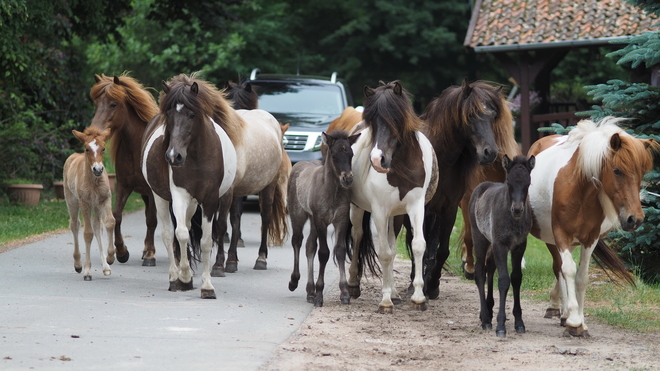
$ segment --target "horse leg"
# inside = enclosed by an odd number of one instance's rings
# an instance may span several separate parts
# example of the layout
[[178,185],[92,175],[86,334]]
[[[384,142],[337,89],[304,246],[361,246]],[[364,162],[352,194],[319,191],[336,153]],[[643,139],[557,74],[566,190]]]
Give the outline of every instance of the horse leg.
[[306,245],[306,253],[308,272],[307,282],[306,286],[307,298],[307,302],[314,303],[316,296],[316,291],[314,283],[314,259],[316,254],[317,248],[317,235],[316,226],[314,223],[310,223],[310,232],[307,238]]
[[[392,290],[394,277],[393,276],[393,261],[395,256],[395,252],[389,244],[388,235],[388,219],[385,212],[381,210],[373,210],[371,217],[371,221],[370,226],[372,230],[372,235],[375,243],[377,243],[378,258],[382,269],[382,299],[379,305],[377,312],[383,314],[393,314]],[[417,298],[413,294],[413,303]],[[416,286],[415,294],[419,293]],[[422,302],[426,301],[423,298]]]
[[[108,251],[112,249],[112,233],[114,230],[114,219],[111,213],[107,213],[111,207],[108,203],[107,209],[102,205],[97,208],[95,218],[95,228],[94,233],[97,239],[100,253],[103,270],[103,274],[106,276],[111,275],[111,269],[108,260],[113,259],[110,261],[114,262],[114,253],[110,254]],[[104,246],[102,236],[102,232],[100,224],[101,220],[104,227],[108,233],[108,250]]]
[[492,330],[492,306],[490,310],[487,304],[485,291],[486,275],[486,257],[490,242],[476,229],[471,231],[474,241],[474,252],[475,256],[474,275],[474,279],[477,286],[480,302],[480,315],[481,325],[483,330]]
[[143,259],[142,266],[156,266],[154,237],[157,224],[157,214],[153,199],[153,195],[142,195],[142,198],[145,204],[145,214],[147,230],[144,242],[145,247],[144,247],[142,259]]
[[[397,229],[395,224],[394,217],[388,219],[388,227],[387,232],[388,244],[393,250],[396,257],[396,231]],[[395,285],[394,279],[392,279],[391,284],[391,299],[393,304],[397,305],[402,303],[402,299]],[[425,310],[420,307],[413,301],[412,304],[413,308],[418,309]],[[392,262],[392,268],[393,270],[394,259]]]
[[499,305],[497,321],[496,333],[497,337],[506,337],[506,301],[509,288],[511,285],[511,279],[509,275],[507,264],[508,247],[495,242],[492,245],[492,254],[495,261],[495,266],[498,272]]
[[567,329],[569,335],[581,337],[589,337],[588,328],[584,319],[584,303],[586,291],[589,282],[588,271],[591,257],[597,242],[588,247],[582,246],[580,257],[580,264],[577,273],[575,283],[576,289],[577,303],[578,307],[577,312],[578,317],[581,322],[578,326],[570,325],[567,320]]
[[259,251],[259,255],[256,261],[253,269],[258,270],[267,270],[268,240],[268,232],[271,216],[272,218],[272,211],[276,184],[278,183],[274,182],[259,192],[259,200],[262,226],[261,227],[261,241]]
[[[211,256],[213,244],[212,234],[213,223],[204,217],[202,219],[201,255],[202,264],[201,287],[201,299],[216,299],[216,295],[211,280]],[[224,234],[219,234],[220,238],[217,240],[221,241]]]
[[[192,272],[188,256],[186,250],[188,245],[189,237],[190,220],[196,209],[196,205],[189,196],[180,195],[179,197],[173,197],[172,204],[172,211],[176,223],[176,227],[174,233],[179,245],[181,251],[177,284],[179,289],[185,291],[193,289]],[[204,216],[202,216],[202,231],[205,226]],[[206,237],[203,234],[202,238]]]
[[[240,234],[241,219],[242,197],[233,197],[229,211],[229,218],[232,229],[232,233],[229,245],[228,255],[225,267],[225,271],[228,273],[234,273],[238,271],[238,260],[237,253],[238,241]],[[216,267],[218,262],[216,260]]]
[[174,230],[169,208],[169,202],[163,199],[158,196],[154,195],[154,205],[156,208],[158,217],[162,227],[162,239],[167,251],[169,264],[169,286],[168,291],[177,291],[178,287],[177,283],[178,279],[178,265],[174,253]]
[[74,251],[73,255],[74,261],[74,268],[77,273],[79,273],[82,271],[82,267],[80,259],[79,240],[79,236],[78,236],[80,224],[79,215],[79,203],[77,199],[72,195],[67,194],[67,200],[66,198],[68,212],[70,217],[69,222],[69,227],[72,233],[74,242]]
[[348,226],[349,228],[348,221],[341,220],[333,224],[335,229],[336,241],[334,249],[334,253],[336,258],[340,276],[339,282],[340,296],[340,300],[342,304],[350,304],[350,296],[348,282],[346,277],[345,262],[347,254],[347,248]]
[[329,259],[330,253],[327,241],[327,225],[321,221],[315,221],[316,226],[315,228],[319,246],[318,249],[319,271],[315,289],[316,295],[314,299],[314,307],[323,307],[323,300],[324,280],[325,268]]
[[525,250],[526,250],[526,240],[519,245],[515,247],[511,252],[512,269],[511,278],[511,283],[513,290],[514,302],[513,313],[515,322],[514,323],[514,327],[517,333],[525,333],[526,331],[523,319],[522,318],[522,312],[520,300],[520,290],[523,276],[522,271],[522,262]]
[[[493,255],[492,251],[492,247],[489,243],[490,249],[486,252],[485,264],[487,285],[488,287],[486,297],[486,305],[488,322],[492,323],[493,312],[494,304],[494,274],[496,270],[496,264]],[[490,328],[492,329],[492,324]]]
[[[561,275],[565,282],[566,296],[563,296],[563,300],[566,306],[566,310],[561,316],[566,318],[566,329],[564,333],[565,336],[577,336],[576,330],[582,325],[579,315],[578,304],[575,289],[575,277],[577,269],[571,253],[570,249],[566,249],[559,251],[562,258]],[[573,332],[569,331],[569,328],[573,328]]]
[[544,318],[561,318],[561,311],[560,309],[562,304],[561,295],[561,290],[560,283],[559,279],[561,274],[561,256],[559,255],[559,251],[555,245],[550,244],[546,244],[553,259],[553,271],[555,275],[555,281],[551,290],[550,297],[550,304],[545,313]]
[[[462,265],[463,273],[465,278],[471,280],[475,280],[474,274],[475,270],[473,254],[474,246],[471,229],[471,223],[464,223],[463,228],[463,244],[461,245],[462,255]],[[468,205],[471,194],[466,194],[461,201],[460,207],[464,221],[469,221]]]
[[102,254],[102,257],[105,256],[105,260],[108,265],[112,265],[115,260],[115,248],[113,242],[115,222],[114,218],[112,214],[111,202],[109,199],[105,204],[101,206],[100,210],[104,226],[106,230],[108,240],[107,251]]
[[[238,260],[236,256],[235,245],[231,240],[228,253],[227,264],[225,266],[224,237],[227,231],[227,218],[228,214],[231,215],[232,211],[234,197],[229,193],[227,193],[220,198],[220,204],[218,214],[218,216],[214,222],[215,226],[213,233],[215,237],[214,239],[217,246],[216,259],[211,271],[211,276],[216,277],[225,277],[225,273],[235,273],[238,269],[237,264]],[[234,263],[230,265],[230,259]],[[232,259],[232,252],[234,257]]]
[[364,216],[364,211],[354,206],[350,206],[350,211],[351,235],[353,246],[352,256],[349,268],[348,289],[351,298],[355,299],[359,298],[361,294],[360,285],[361,275],[360,277],[359,256],[359,245],[363,236],[362,223]]
[[293,248],[294,260],[294,266],[290,281],[288,286],[290,291],[294,291],[298,286],[300,278],[299,264],[300,260],[300,249],[304,238],[303,231],[304,225],[307,220],[307,213],[292,202],[289,205],[289,213],[291,221],[292,231],[291,243]]
[[457,207],[452,207],[451,210],[444,211],[436,216],[435,230],[430,231],[428,242],[432,246],[438,246],[434,257],[430,253],[425,281],[425,288],[424,292],[428,295],[429,299],[437,299],[439,296],[439,282],[444,264],[449,256],[449,241],[455,220],[457,211]]
[[93,222],[91,218],[91,210],[89,206],[83,203],[81,210],[83,216],[84,230],[83,234],[84,238],[86,251],[84,260],[83,265],[83,276],[85,281],[92,281],[91,272],[91,260],[90,255],[91,245],[94,235]]
[[130,194],[132,193],[132,189],[127,188],[126,185],[120,182],[116,182],[115,189],[115,205],[113,211],[113,216],[115,220],[114,238],[116,258],[121,263],[126,263],[128,260],[130,255],[128,250],[124,243],[123,237],[121,231],[122,216],[123,210]]

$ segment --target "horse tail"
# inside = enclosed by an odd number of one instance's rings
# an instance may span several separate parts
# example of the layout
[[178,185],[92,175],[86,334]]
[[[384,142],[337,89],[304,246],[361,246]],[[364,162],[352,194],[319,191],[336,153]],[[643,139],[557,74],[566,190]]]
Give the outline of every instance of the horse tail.
[[272,206],[271,217],[269,223],[269,240],[272,245],[277,246],[281,246],[288,235],[287,214],[286,204],[289,175],[292,166],[289,157],[283,149],[283,156],[277,183],[275,189]]
[[359,252],[358,257],[358,277],[363,276],[365,265],[370,273],[376,277],[380,277],[382,273],[379,265],[377,261],[377,253],[376,253],[370,226],[371,213],[365,211],[362,220],[362,226],[363,234],[358,249]]
[[601,269],[603,269],[611,280],[610,271],[619,280],[629,284],[634,287],[636,286],[634,276],[629,271],[615,251],[611,248],[601,239],[599,239],[593,253],[596,259],[594,259]]

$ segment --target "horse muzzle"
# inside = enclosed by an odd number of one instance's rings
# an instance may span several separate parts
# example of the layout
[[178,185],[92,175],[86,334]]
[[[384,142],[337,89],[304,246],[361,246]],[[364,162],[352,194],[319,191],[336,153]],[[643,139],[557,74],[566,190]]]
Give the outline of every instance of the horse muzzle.
[[185,156],[180,153],[172,149],[165,154],[166,160],[169,165],[173,167],[177,167],[182,166],[185,161]]
[[91,169],[94,176],[99,177],[103,174],[104,169],[105,168],[101,165],[94,164]]
[[375,170],[379,173],[383,173],[385,174],[389,172],[390,168],[383,165],[385,164],[381,162],[382,158],[383,157],[372,157],[371,160],[371,164],[374,169]]
[[340,176],[340,185],[344,188],[349,188],[352,186],[353,180],[353,176],[352,172],[342,172]]
[[490,148],[486,147],[482,151],[478,153],[478,160],[479,164],[484,165],[489,165],[493,163],[496,159],[498,154],[497,150],[493,150]]
[[641,224],[643,222],[644,218],[643,216],[640,220],[640,218],[638,218],[633,215],[629,215],[625,220],[621,220],[621,227],[624,231],[628,231],[628,232],[636,230]]
[[516,205],[512,205],[511,208],[511,213],[514,219],[519,220],[523,216],[524,212],[525,209],[523,205],[518,206]]

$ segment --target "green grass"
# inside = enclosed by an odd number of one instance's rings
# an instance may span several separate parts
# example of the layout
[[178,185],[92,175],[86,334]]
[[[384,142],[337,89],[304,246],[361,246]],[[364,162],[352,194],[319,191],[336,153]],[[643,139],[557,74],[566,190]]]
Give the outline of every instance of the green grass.
[[[648,333],[660,331],[660,285],[648,285],[638,280],[635,287],[609,281],[606,275],[593,264],[590,268],[590,281],[585,302],[585,313],[601,322],[635,332]],[[526,267],[523,271],[522,297],[541,302],[548,302],[550,290],[554,282],[554,275],[552,271],[552,258],[545,244],[530,235],[528,241],[525,256]],[[453,274],[463,277],[461,254],[459,247],[460,239],[460,233],[463,227],[462,215],[459,211],[450,242],[451,253],[446,263],[446,268]],[[405,246],[404,232],[398,239],[398,253],[404,257],[408,256]],[[574,261],[579,262],[579,249],[575,248],[573,254]],[[513,295],[511,289],[508,295]]]
[[[35,206],[29,206],[12,203],[6,199],[0,199],[0,248],[11,241],[25,238],[30,236],[61,229],[68,228],[68,223],[69,217],[65,201],[60,199],[56,199],[52,190],[42,192],[41,198],[39,204]],[[133,193],[127,202],[124,212],[132,212],[143,208],[144,204],[139,194]],[[114,203],[114,193],[113,195],[113,205]]]

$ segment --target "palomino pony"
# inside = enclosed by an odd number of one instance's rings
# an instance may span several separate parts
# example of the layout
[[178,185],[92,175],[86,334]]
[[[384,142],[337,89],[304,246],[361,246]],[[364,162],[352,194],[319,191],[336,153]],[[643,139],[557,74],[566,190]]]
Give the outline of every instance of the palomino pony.
[[[110,129],[101,130],[94,127],[87,127],[83,133],[73,130],[73,135],[83,143],[86,152],[72,154],[65,162],[63,172],[64,194],[70,218],[69,223],[74,241],[74,268],[79,274],[83,268],[80,261],[78,234],[80,224],[78,212],[82,212],[84,223],[84,238],[86,247],[83,276],[85,281],[92,281],[91,270],[90,250],[93,237],[96,237],[101,257],[104,275],[107,276],[111,274],[110,264],[114,262],[113,232],[115,223],[111,208],[111,194],[108,177],[103,164],[103,154],[105,150],[105,141],[111,134]],[[101,222],[105,228],[108,236],[108,246],[107,251],[103,244],[102,239]]]
[[[465,79],[461,86],[453,86],[444,90],[439,97],[430,103],[421,117],[426,123],[424,133],[433,145],[438,162],[439,170],[443,175],[439,180],[437,189],[432,199],[426,206],[425,227],[424,231],[427,243],[425,266],[425,293],[431,300],[439,297],[439,282],[444,264],[450,253],[449,242],[459,204],[467,189],[471,178],[482,171],[484,165],[490,165],[505,154],[512,156],[521,153],[513,134],[512,117],[501,89],[481,81],[469,83]],[[407,233],[407,240],[410,247],[411,233]]]
[[[469,205],[469,222],[472,226],[471,232],[473,237],[476,260],[475,279],[479,294],[481,307],[480,316],[483,330],[492,330],[494,271],[498,270],[498,280],[500,305],[497,317],[496,333],[498,337],[506,337],[506,299],[509,287],[512,284],[514,295],[513,313],[515,318],[515,329],[517,333],[524,333],[525,329],[520,302],[520,289],[522,281],[522,271],[521,264],[532,223],[532,216],[528,196],[528,190],[530,183],[530,173],[535,164],[535,157],[516,156],[512,161],[504,154],[503,163],[506,173],[506,183],[484,182],[474,189]],[[512,272],[509,278],[507,258],[511,252]],[[484,292],[486,277],[488,284],[488,297]]]
[[202,212],[200,247],[193,242],[193,248],[201,248],[202,273],[201,298],[216,298],[210,275],[211,265],[212,227],[218,216],[221,197],[231,188],[237,173],[237,153],[232,142],[239,142],[245,122],[230,106],[221,93],[211,85],[196,78],[195,73],[189,76],[183,74],[174,77],[168,82],[163,82],[163,91],[160,98],[160,113],[151,120],[143,138],[142,171],[153,192],[159,218],[162,224],[162,234],[170,264],[169,273],[170,291],[193,289],[192,276],[188,254],[181,253],[178,265],[174,255],[174,236],[182,248],[188,245],[190,221],[198,205]]
[[145,212],[147,229],[142,256],[143,260],[142,266],[155,266],[155,256],[154,235],[157,224],[156,209],[154,205],[152,192],[142,173],[140,163],[142,139],[147,124],[158,112],[158,107],[152,95],[140,84],[132,78],[125,75],[112,77],[95,75],[96,84],[91,89],[90,95],[96,107],[96,111],[91,126],[103,129],[112,128],[111,147],[111,156],[115,167],[116,175],[115,195],[116,199],[113,213],[115,220],[115,235],[116,257],[119,262],[124,263],[129,260],[129,252],[124,243],[121,231],[122,213],[128,198],[133,191],[141,194],[145,204]]
[[[628,231],[636,229],[644,219],[639,193],[642,176],[652,168],[653,160],[651,152],[657,150],[658,146],[652,139],[642,140],[631,136],[616,125],[621,119],[608,117],[597,123],[584,119],[566,136],[554,136],[544,137],[532,145],[528,154],[536,156],[536,167],[532,172],[529,193],[533,214],[532,234],[546,243],[553,257],[553,268],[557,279],[551,293],[550,314],[560,314],[562,323],[566,325],[565,335],[585,337],[589,336],[583,313],[590,258],[595,249],[603,248],[598,240],[615,227]],[[579,270],[572,258],[572,251],[577,245],[581,246]]]
[[[399,82],[395,81],[387,84],[382,82],[374,89],[364,86],[365,101],[363,114],[365,130],[352,148],[355,154],[352,162],[354,179],[351,195],[351,221],[354,246],[359,246],[359,254],[373,253],[374,246],[367,247],[367,230],[363,224],[366,211],[371,213],[371,221],[375,227],[373,239],[378,249],[378,255],[383,275],[382,298],[378,311],[384,313],[393,313],[393,301],[401,301],[394,284],[393,265],[396,249],[396,238],[393,222],[396,215],[408,214],[414,231],[422,231],[424,219],[424,205],[435,192],[438,179],[437,164],[431,144],[421,131],[422,123],[415,114],[408,95]],[[422,260],[426,245],[423,233],[416,233],[412,243],[416,274],[413,284],[415,289],[411,299],[413,309],[426,310],[426,299],[423,291]],[[356,258],[356,251],[350,265],[349,289],[352,297],[359,297],[360,267],[369,262],[368,256]]]
[[[351,168],[353,153],[351,146],[355,143],[360,134],[349,136],[347,132],[342,130],[336,130],[329,134],[322,133],[323,142],[326,147],[323,163],[316,161],[302,161],[295,164],[292,169],[288,185],[287,202],[292,228],[292,244],[294,251],[294,267],[288,290],[293,291],[297,288],[300,277],[299,268],[299,255],[303,237],[303,226],[310,219],[310,231],[306,244],[306,250],[308,271],[307,292],[307,301],[318,307],[323,306],[324,272],[330,253],[327,243],[327,229],[330,224],[334,226],[336,238],[334,253],[340,272],[340,298],[342,303],[348,304],[350,299],[345,270],[345,261],[347,253],[349,232],[350,188],[353,182],[353,174]],[[319,245],[319,273],[316,285],[314,283],[314,259],[317,249],[317,238]]]

